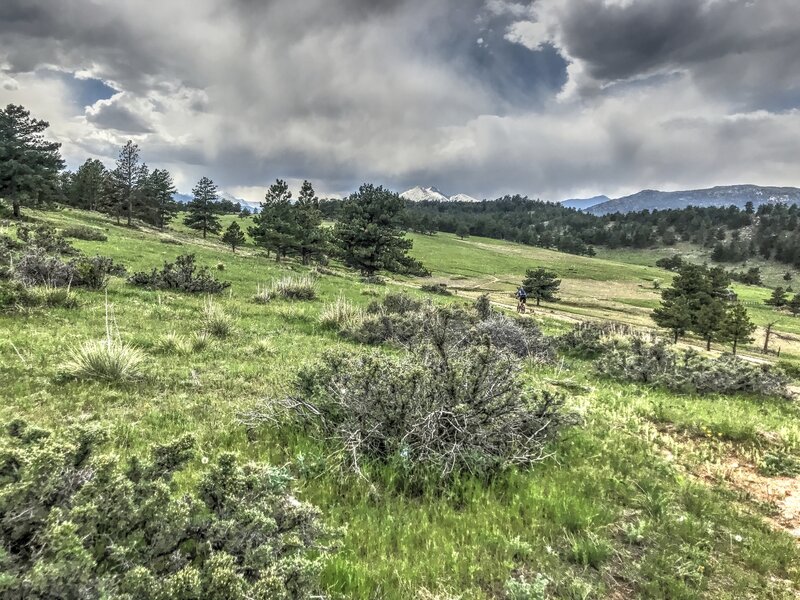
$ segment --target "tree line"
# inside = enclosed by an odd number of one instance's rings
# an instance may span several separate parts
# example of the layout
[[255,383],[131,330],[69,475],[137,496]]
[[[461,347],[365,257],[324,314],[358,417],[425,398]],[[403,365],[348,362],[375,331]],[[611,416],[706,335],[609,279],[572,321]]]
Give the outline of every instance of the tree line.
[[[227,213],[249,214],[249,209],[220,197],[218,187],[210,178],[203,176],[192,189],[192,200],[183,207],[175,199],[176,190],[171,174],[165,169],[151,169],[140,159],[140,148],[130,140],[121,150],[114,168],[109,170],[98,159],[89,159],[74,173],[65,170],[59,144],[45,140],[44,133],[50,124],[33,117],[22,106],[10,105],[0,111],[0,198],[11,199],[13,217],[20,218],[22,206],[46,206],[53,203],[61,203],[84,209],[102,212],[129,226],[137,219],[163,230],[182,210],[187,211],[182,222],[188,227],[201,233],[203,238],[222,233],[221,240],[234,251],[247,241],[242,227],[234,220],[223,233],[220,215]],[[335,256],[368,277],[380,269],[423,276],[429,274],[420,263],[407,255],[413,243],[405,235],[405,203],[397,194],[380,186],[365,184],[347,198],[338,202],[338,220],[333,228],[325,228],[319,199],[309,181],[304,181],[295,202],[285,181],[279,179],[269,187],[248,231],[255,244],[279,260],[294,256],[305,264]]]

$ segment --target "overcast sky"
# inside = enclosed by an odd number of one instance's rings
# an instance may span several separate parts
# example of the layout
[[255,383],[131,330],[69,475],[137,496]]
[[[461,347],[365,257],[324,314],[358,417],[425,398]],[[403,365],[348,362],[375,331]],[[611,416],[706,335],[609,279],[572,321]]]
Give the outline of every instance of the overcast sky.
[[512,192],[552,200],[605,193],[613,197],[645,188],[676,189],[736,183],[800,186],[800,0],[540,0],[519,3],[495,0],[0,0],[0,102],[22,104],[49,122],[71,169],[93,156],[111,165],[126,139],[137,141],[149,166],[170,168],[181,191],[188,191],[201,175],[208,175],[227,191],[255,202],[273,179],[311,180],[321,194],[345,195],[367,180],[401,191],[418,184],[436,186],[447,194],[462,192],[484,199]]

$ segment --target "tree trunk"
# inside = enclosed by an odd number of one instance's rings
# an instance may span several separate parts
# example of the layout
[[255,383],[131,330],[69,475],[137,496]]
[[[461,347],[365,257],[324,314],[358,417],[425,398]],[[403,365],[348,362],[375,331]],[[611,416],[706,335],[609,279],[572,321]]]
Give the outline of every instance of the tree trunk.
[[733,343],[732,352],[733,356],[736,356],[737,350],[737,345],[738,339],[736,338],[733,339]]
[[536,301],[536,306],[539,307],[540,305],[540,297],[537,296]]
[[676,344],[678,343],[679,337],[679,332],[680,331],[676,330],[674,332],[674,339],[673,343]]
[[203,239],[206,239],[207,232],[205,227],[202,231],[203,235]]
[[132,200],[130,196],[128,197],[127,206],[127,226],[130,227],[132,223],[131,221],[132,213]]
[[768,352],[768,346],[772,327],[773,323],[769,323],[766,328],[765,339],[763,348],[762,353],[765,354]]
[[707,342],[706,346],[706,350],[709,351],[710,351],[711,347],[711,342],[712,342],[711,338],[707,338],[706,341]]

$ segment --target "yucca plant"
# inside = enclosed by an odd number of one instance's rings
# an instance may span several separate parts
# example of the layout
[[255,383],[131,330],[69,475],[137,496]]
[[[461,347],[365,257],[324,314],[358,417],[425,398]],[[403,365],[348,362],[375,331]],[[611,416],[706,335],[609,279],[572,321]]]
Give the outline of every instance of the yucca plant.
[[256,302],[266,303],[277,298],[282,298],[288,300],[312,300],[316,298],[317,294],[316,288],[317,286],[315,278],[309,275],[303,275],[301,276],[286,276],[278,280],[274,280],[267,286],[258,288],[255,298]]
[[156,350],[161,353],[166,354],[176,354],[180,355],[192,353],[192,345],[183,337],[173,332],[169,332],[160,339],[156,345]]
[[233,319],[220,306],[216,304],[209,297],[204,307],[202,319],[202,331],[213,337],[220,338],[225,338],[232,334],[234,327]]
[[113,308],[106,297],[106,337],[101,340],[93,340],[85,342],[73,351],[73,358],[63,365],[62,369],[64,373],[77,379],[100,381],[130,381],[140,377],[144,356],[137,348],[124,342],[120,339],[113,312]]
[[362,317],[362,313],[361,309],[345,298],[341,296],[332,303],[326,305],[322,310],[319,317],[320,324],[323,328],[339,330],[346,328],[354,324]]

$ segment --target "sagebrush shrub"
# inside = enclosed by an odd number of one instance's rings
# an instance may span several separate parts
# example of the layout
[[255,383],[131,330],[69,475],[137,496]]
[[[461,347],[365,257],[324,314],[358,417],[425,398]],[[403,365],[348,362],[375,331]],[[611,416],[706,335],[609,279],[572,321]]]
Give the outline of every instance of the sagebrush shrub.
[[541,363],[551,362],[555,357],[555,351],[552,341],[541,333],[541,331],[535,323],[529,319],[523,321],[514,319],[498,313],[476,323],[474,330],[476,335],[480,338],[487,338],[493,346],[511,353],[519,357],[530,357]]
[[17,236],[24,245],[30,249],[39,249],[46,253],[65,255],[74,255],[79,253],[69,242],[64,236],[57,232],[55,228],[49,225],[42,224],[32,228],[25,225],[19,225],[17,229]]
[[230,283],[215,279],[210,273],[207,267],[197,267],[194,253],[176,257],[175,263],[165,262],[161,270],[154,269],[150,272],[136,272],[127,279],[130,284],[151,289],[169,289],[192,293],[218,293],[230,287]]
[[274,408],[283,408],[306,427],[314,427],[322,438],[338,440],[343,460],[353,470],[360,471],[364,464],[374,461],[394,464],[400,472],[412,477],[434,475],[444,478],[459,472],[488,475],[511,465],[527,466],[543,458],[545,444],[555,437],[568,418],[563,411],[563,399],[547,392],[534,393],[524,387],[520,380],[521,367],[518,359],[487,344],[472,345],[460,348],[448,343],[448,333],[440,331],[430,335],[430,343],[417,346],[409,353],[398,357],[379,352],[358,356],[342,352],[329,352],[323,355],[321,363],[300,370],[293,395]]
[[318,577],[331,537],[316,508],[293,497],[287,472],[267,465],[239,464],[236,455],[224,454],[203,466],[198,462],[191,477],[181,477],[181,493],[176,493],[176,478],[194,459],[195,440],[189,435],[169,444],[153,446],[148,460],[126,460],[97,454],[106,434],[98,428],[83,426],[54,434],[15,421],[0,433],[0,542],[3,548],[0,596],[12,600],[52,598],[138,600],[202,599],[206,600],[305,599],[319,592]]
[[111,258],[100,256],[74,258],[66,262],[57,256],[49,255],[44,249],[35,248],[20,256],[14,266],[13,272],[16,278],[28,286],[69,287],[83,287],[96,290],[103,289],[107,284],[110,276],[124,276],[126,268],[114,262]]
[[451,296],[452,292],[448,289],[446,283],[431,283],[427,284],[420,285],[420,290],[424,292],[447,296]]
[[483,320],[488,319],[492,315],[494,311],[492,310],[490,297],[489,294],[482,294],[477,298],[475,302],[474,307],[479,319]]
[[636,335],[628,339],[617,339],[594,365],[599,373],[616,379],[664,386],[674,391],[692,393],[717,393],[724,394],[747,393],[765,396],[790,397],[788,386],[789,379],[781,370],[766,364],[754,364],[731,355],[723,355],[715,359],[706,357],[693,350],[678,353],[662,341],[651,342]]
[[574,325],[571,330],[562,335],[556,340],[560,349],[569,355],[584,358],[595,358],[608,349],[609,345],[614,337],[631,335],[634,331],[628,326],[623,324],[611,322],[581,322]]
[[104,242],[108,239],[106,234],[102,231],[93,227],[83,226],[74,226],[63,229],[61,233],[63,237],[83,240],[88,241],[97,241]]
[[263,288],[259,288],[254,299],[258,302],[265,303],[275,299],[281,298],[287,300],[300,300],[302,301],[315,299],[317,295],[317,285],[316,280],[313,276],[307,275],[302,276],[285,276],[279,279],[273,281],[267,286]]
[[137,348],[117,339],[108,336],[102,340],[85,342],[73,351],[72,356],[62,367],[62,372],[66,375],[77,379],[108,382],[129,381],[141,377],[144,356]]

